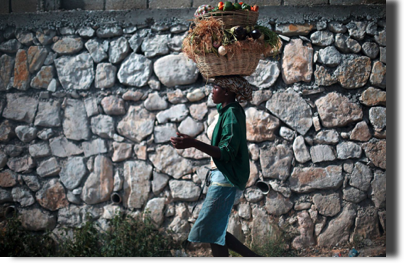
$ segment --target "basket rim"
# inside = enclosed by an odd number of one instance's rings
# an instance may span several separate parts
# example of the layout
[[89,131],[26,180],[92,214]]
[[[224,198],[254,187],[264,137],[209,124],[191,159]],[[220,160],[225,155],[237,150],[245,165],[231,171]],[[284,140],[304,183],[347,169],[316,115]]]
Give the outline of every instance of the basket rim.
[[218,11],[206,13],[201,16],[203,17],[207,17],[211,16],[215,14],[232,15],[238,14],[239,15],[253,15],[260,14],[256,11],[240,10],[234,10],[232,11]]

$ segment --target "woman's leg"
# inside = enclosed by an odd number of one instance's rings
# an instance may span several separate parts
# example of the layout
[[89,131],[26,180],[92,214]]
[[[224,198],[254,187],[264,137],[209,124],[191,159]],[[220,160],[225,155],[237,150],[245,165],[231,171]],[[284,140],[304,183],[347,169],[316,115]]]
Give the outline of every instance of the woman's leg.
[[209,245],[211,245],[212,253],[213,257],[229,257],[228,249],[227,246],[223,246],[212,243]]
[[234,237],[231,233],[227,232],[226,235],[226,245],[225,247],[230,249],[236,252],[242,256],[245,257],[262,257],[252,251],[238,240],[238,239]]

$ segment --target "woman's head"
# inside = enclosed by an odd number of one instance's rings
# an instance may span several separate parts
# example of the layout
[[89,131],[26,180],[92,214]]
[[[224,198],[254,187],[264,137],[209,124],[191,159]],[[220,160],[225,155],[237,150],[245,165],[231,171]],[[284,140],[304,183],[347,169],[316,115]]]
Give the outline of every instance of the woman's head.
[[228,89],[223,88],[220,86],[216,84],[214,84],[212,92],[212,99],[215,104],[224,103],[229,103],[235,101],[236,94],[227,90]]
[[[225,90],[225,93],[231,94],[231,97],[235,95],[235,99],[239,102],[250,101],[252,98],[252,90],[253,90],[251,86],[248,82],[247,80],[240,76],[218,76],[220,77],[215,77],[214,84],[214,94],[215,92],[215,86],[220,87]],[[213,97],[215,96],[213,93]]]

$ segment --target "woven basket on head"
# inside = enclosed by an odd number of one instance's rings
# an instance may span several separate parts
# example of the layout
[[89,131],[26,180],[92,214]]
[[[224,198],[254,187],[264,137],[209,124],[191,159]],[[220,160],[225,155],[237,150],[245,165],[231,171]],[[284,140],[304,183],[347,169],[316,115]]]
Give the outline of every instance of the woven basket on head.
[[207,79],[217,76],[236,75],[248,76],[252,74],[256,69],[262,54],[261,52],[255,52],[248,50],[242,50],[244,51],[234,54],[227,54],[226,56],[222,56],[212,53],[207,54],[203,55],[195,55],[195,61],[198,68],[203,77]]
[[212,16],[217,19],[223,21],[224,25],[225,28],[228,29],[234,26],[251,26],[256,24],[260,12],[241,10],[237,10],[235,11],[224,11],[212,12],[204,14],[203,17],[208,17]]

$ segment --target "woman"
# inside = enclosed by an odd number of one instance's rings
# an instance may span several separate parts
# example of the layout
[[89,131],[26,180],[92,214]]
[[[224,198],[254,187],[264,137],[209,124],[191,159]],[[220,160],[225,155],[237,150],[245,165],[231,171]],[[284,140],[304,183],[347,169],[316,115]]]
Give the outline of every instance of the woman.
[[212,253],[214,257],[228,257],[228,248],[244,256],[259,256],[238,241],[233,235],[226,231],[228,223],[228,219],[231,212],[237,190],[243,191],[249,177],[249,160],[246,136],[246,123],[244,110],[238,102],[252,100],[252,89],[249,83],[243,78],[239,76],[215,77],[212,98],[220,115],[212,136],[211,146],[184,134],[178,133],[178,137],[171,138],[172,145],[178,149],[183,149],[193,147],[211,156],[211,184],[208,190],[203,206],[195,223],[188,237],[189,242],[202,242],[211,244]]

